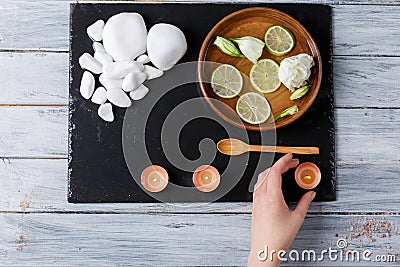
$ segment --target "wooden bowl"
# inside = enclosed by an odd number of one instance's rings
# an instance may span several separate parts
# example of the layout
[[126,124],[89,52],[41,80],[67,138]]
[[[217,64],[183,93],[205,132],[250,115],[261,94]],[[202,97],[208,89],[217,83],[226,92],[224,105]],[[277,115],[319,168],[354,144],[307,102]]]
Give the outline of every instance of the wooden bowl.
[[[302,116],[312,104],[318,93],[322,77],[322,63],[320,53],[316,44],[309,32],[296,20],[292,17],[280,11],[269,8],[248,8],[233,13],[225,17],[213,27],[206,37],[202,45],[199,55],[199,65],[198,72],[202,93],[212,108],[218,115],[231,124],[250,130],[257,131],[271,130],[275,128],[280,128],[288,125]],[[221,98],[214,93],[210,84],[206,82],[209,74],[201,67],[202,61],[208,61],[232,65],[239,69],[242,73],[248,77],[253,64],[248,59],[244,58],[233,57],[225,54],[217,47],[213,43],[218,35],[227,38],[235,37],[252,36],[264,40],[265,33],[269,27],[276,24],[281,25],[292,31],[296,41],[295,46],[292,51],[284,56],[278,57],[267,52],[265,47],[261,59],[269,58],[279,62],[285,58],[302,53],[306,53],[313,56],[315,65],[311,70],[312,72],[308,82],[313,85],[308,94],[301,98],[293,101],[289,99],[291,93],[282,83],[278,90],[272,93],[264,94],[270,104],[272,111],[272,115],[267,122],[257,125],[247,123],[243,121],[238,121],[237,116],[232,116],[232,112],[227,112],[221,108],[221,105],[217,106],[208,98],[213,98],[223,102],[229,106],[235,113],[236,107],[236,103],[239,97],[228,99]],[[291,116],[287,116],[272,123],[273,118],[287,108],[296,104],[299,108],[299,112]],[[245,82],[241,94],[251,91],[259,92],[249,84]],[[244,80],[250,81],[245,76]]]

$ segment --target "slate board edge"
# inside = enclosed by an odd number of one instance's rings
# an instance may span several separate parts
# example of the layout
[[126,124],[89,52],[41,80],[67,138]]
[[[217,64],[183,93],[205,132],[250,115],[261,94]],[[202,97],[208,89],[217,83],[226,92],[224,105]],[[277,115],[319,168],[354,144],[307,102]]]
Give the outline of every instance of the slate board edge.
[[[71,120],[72,112],[72,99],[69,91],[69,114],[68,141],[68,202],[73,203],[89,203],[80,201],[76,202],[72,195],[70,180],[70,176],[71,172],[70,165],[72,158],[71,154],[72,152],[72,130],[74,126]],[[332,9],[330,5],[303,3],[305,4],[291,4],[289,5],[322,6],[328,6],[330,9],[330,15],[329,19],[330,23],[329,28],[330,26],[330,54],[329,63],[330,71],[329,78],[331,87],[330,90],[330,100],[333,106],[334,104],[334,89],[333,74],[333,62],[332,55],[333,51],[332,28]],[[332,153],[333,155],[333,177],[335,192],[334,196],[330,199],[323,201],[335,201],[337,196],[336,195],[336,183],[337,175],[336,166],[337,168],[336,159],[336,151],[335,132],[330,136],[333,149]],[[189,4],[204,4],[223,5],[228,3],[221,2],[205,3],[198,2]],[[81,3],[70,3],[70,14],[72,14],[74,10],[77,5],[81,5]],[[72,52],[71,49],[72,37],[70,34],[69,42],[70,43],[69,50],[69,58],[71,63]],[[69,74],[69,83],[71,88],[72,76],[72,66],[70,63]],[[265,4],[267,7],[269,3],[259,3],[239,2],[234,5],[249,4]],[[144,4],[151,5],[164,4],[160,2],[142,3],[134,3],[137,4]],[[107,2],[98,2],[96,3],[89,3],[92,4],[114,4]],[[332,118],[335,130],[335,115],[332,111]],[[70,33],[72,29],[72,16],[70,16]],[[187,2],[180,2],[178,3],[167,3],[170,4],[188,4]],[[125,202],[110,202],[113,203],[127,203]],[[225,202],[219,201],[223,204]],[[103,203],[109,203],[107,202],[100,202]],[[140,201],[136,203],[141,203]]]

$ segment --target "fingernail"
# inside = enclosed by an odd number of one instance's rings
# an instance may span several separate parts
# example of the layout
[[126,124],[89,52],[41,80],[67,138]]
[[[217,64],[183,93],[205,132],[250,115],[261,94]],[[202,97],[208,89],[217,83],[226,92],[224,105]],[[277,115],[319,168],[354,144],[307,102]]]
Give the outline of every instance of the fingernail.
[[310,197],[311,199],[311,201],[315,198],[316,194],[315,190],[314,192],[313,190],[312,193]]

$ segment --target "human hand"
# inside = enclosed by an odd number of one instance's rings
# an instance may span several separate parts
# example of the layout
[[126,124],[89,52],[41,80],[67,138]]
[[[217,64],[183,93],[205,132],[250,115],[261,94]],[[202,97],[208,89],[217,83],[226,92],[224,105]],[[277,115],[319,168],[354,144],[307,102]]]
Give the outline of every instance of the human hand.
[[[299,159],[293,159],[291,154],[287,154],[281,158],[270,168],[259,174],[253,195],[252,226],[252,246],[248,261],[248,266],[279,266],[280,262],[277,256],[285,257],[285,255],[279,255],[279,250],[287,250],[293,241],[298,231],[302,225],[310,204],[315,196],[315,192],[311,191],[304,194],[294,210],[290,210],[286,203],[281,189],[282,181],[282,174],[293,168],[297,167],[299,163]],[[265,255],[269,257],[264,261],[259,260],[259,257],[265,258]],[[272,260],[270,253],[275,250]],[[264,251],[267,246],[268,251]],[[259,253],[262,249],[263,253]]]

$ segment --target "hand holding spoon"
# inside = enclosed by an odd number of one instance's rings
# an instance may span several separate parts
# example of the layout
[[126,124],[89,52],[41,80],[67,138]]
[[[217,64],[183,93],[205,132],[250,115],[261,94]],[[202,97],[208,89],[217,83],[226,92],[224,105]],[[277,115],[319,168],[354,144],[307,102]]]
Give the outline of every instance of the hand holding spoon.
[[319,154],[319,147],[300,147],[278,146],[270,146],[250,145],[240,140],[231,138],[229,139],[223,139],[217,143],[217,148],[221,153],[232,156],[239,155],[248,152],[270,152],[283,153],[306,154]]

